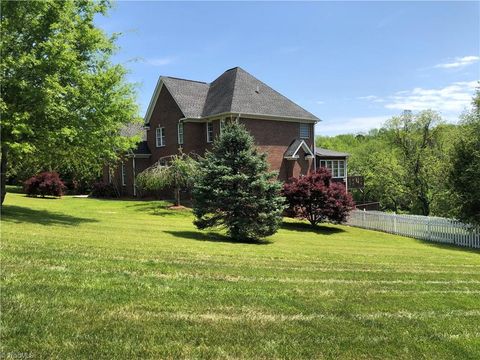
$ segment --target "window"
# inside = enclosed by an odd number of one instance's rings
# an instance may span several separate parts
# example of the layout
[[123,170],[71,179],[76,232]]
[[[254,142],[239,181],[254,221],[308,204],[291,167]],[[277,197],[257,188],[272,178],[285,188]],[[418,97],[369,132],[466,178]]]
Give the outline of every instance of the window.
[[309,139],[310,137],[310,124],[306,123],[300,123],[300,138],[303,139]]
[[178,143],[179,145],[183,145],[184,141],[184,126],[183,122],[179,122],[178,125]]
[[158,127],[156,130],[156,147],[161,147],[165,146],[165,128],[163,127]]
[[126,169],[125,164],[123,161],[121,164],[121,176],[122,186],[126,186]]
[[332,173],[332,177],[335,178],[344,178],[345,176],[345,161],[343,160],[320,160],[320,167],[324,167],[328,169]]
[[206,125],[207,139],[207,143],[211,143],[213,140],[213,123],[211,122],[207,122]]

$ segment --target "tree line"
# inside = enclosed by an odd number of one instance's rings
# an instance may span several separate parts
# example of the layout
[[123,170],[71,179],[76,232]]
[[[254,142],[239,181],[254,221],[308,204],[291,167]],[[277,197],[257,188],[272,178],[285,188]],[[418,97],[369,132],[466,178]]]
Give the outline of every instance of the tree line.
[[320,135],[316,139],[317,146],[350,153],[348,164],[348,175],[364,176],[365,187],[363,191],[352,190],[357,203],[365,201],[379,201],[382,210],[414,214],[456,218],[473,223],[480,223],[480,91],[477,90],[472,102],[472,108],[463,114],[458,124],[449,124],[436,112],[429,110],[414,113],[407,111],[388,120],[381,128],[372,130],[365,134],[349,134],[330,137]]

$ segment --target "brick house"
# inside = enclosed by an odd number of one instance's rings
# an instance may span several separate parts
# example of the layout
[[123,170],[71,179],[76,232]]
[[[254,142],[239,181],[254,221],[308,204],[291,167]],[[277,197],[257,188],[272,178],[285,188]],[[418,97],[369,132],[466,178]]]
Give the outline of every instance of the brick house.
[[314,140],[314,126],[320,119],[293,102],[239,67],[235,67],[226,71],[211,83],[160,76],[145,116],[145,140],[139,143],[138,147],[125,157],[123,162],[115,169],[104,168],[104,181],[114,182],[123,195],[136,196],[135,176],[150,166],[158,162],[168,161],[169,156],[181,152],[201,155],[212,146],[213,141],[219,134],[225,121],[238,121],[243,124],[253,137],[260,151],[266,153],[271,170],[277,171],[279,180],[285,181],[292,177],[296,177],[314,170],[318,166],[322,165],[330,168],[335,177],[341,180],[346,177],[346,154],[315,149]]

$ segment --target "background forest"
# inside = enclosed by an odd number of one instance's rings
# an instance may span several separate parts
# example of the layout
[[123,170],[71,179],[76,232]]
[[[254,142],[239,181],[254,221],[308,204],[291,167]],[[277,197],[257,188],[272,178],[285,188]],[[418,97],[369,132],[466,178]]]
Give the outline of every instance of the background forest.
[[[356,134],[338,135],[333,137],[317,136],[316,146],[349,153],[348,176],[359,175],[364,176],[365,184],[365,191],[352,190],[357,203],[378,201],[382,210],[404,213],[450,217],[461,217],[464,212],[461,208],[466,200],[461,197],[460,192],[474,200],[479,198],[478,169],[480,165],[479,146],[479,102],[480,97],[477,89],[471,110],[464,113],[458,124],[446,123],[437,112],[425,111],[414,114],[408,111],[387,121],[381,129],[374,129],[365,134]],[[478,209],[474,208],[470,210],[470,215],[478,214]]]

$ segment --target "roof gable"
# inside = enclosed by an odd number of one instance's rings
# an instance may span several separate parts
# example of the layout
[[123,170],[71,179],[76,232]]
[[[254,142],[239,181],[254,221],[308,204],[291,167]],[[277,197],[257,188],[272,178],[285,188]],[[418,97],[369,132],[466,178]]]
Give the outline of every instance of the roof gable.
[[306,156],[309,156],[313,158],[314,155],[304,140],[299,139],[295,139],[290,145],[287,149],[284,155],[284,158],[288,160],[289,160],[299,159],[298,152],[301,149],[305,152]]
[[168,90],[176,102],[185,117],[199,117],[203,109],[209,88],[208,83],[169,77],[161,77],[161,80]]

